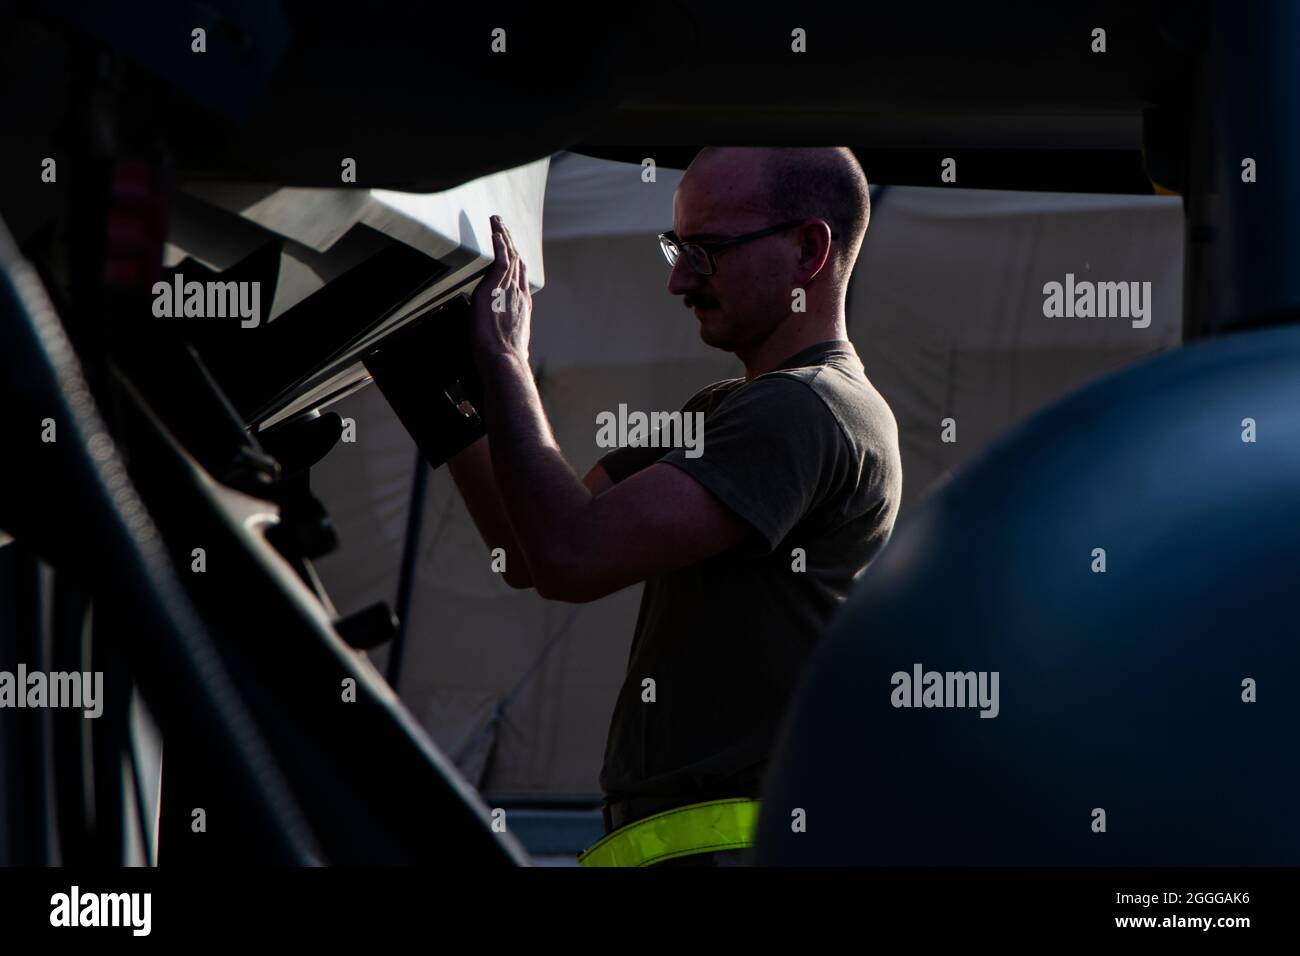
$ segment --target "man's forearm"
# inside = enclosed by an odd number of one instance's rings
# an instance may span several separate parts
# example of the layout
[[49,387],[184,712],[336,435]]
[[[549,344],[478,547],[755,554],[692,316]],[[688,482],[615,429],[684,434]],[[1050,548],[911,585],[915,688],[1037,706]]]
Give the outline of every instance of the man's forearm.
[[575,556],[582,554],[582,517],[593,496],[563,457],[551,433],[527,361],[513,352],[492,357],[484,371],[486,407],[485,414],[493,467],[501,500],[535,584],[544,592],[548,583],[556,582],[572,574]]
[[448,468],[480,535],[490,551],[500,547],[506,554],[504,575],[510,586],[524,588],[532,586],[532,580],[527,567],[526,559],[516,540],[498,490],[490,455],[489,440],[485,435],[448,460]]

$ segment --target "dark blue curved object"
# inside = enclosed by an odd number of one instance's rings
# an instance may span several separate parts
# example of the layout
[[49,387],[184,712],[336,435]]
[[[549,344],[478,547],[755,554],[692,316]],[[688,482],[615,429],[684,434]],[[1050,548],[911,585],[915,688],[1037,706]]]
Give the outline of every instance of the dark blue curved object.
[[[759,865],[1300,865],[1300,327],[1289,326],[1188,346],[1095,383],[1040,413],[982,455],[908,517],[842,609],[803,678],[767,775],[755,852]],[[980,717],[980,707],[894,707],[894,673],[922,671],[999,673],[997,717]],[[1243,680],[1256,681],[1256,702],[1243,701]],[[1256,442],[1242,441],[1245,418],[1255,420]],[[1097,548],[1105,549],[1105,573],[1094,572]],[[1105,810],[1105,832],[1095,830],[1097,808]]]

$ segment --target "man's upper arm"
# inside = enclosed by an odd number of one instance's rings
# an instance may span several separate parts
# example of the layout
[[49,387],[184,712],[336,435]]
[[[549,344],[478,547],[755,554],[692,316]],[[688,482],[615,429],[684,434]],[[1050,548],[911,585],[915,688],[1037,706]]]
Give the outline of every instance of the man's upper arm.
[[[741,542],[753,531],[701,484],[673,465],[657,463],[610,487],[594,497],[568,544],[570,557],[551,579],[538,584],[543,596],[572,601],[592,600],[633,584],[719,554]],[[584,481],[592,488],[593,472]]]
[[[851,464],[843,434],[820,398],[804,383],[776,376],[751,386],[724,403],[704,423],[704,443],[691,454],[680,448],[660,455],[662,459],[618,480],[612,472],[606,476],[617,483],[599,493],[592,486],[600,477],[589,472],[585,482],[595,495],[562,545],[557,542],[557,558],[539,589],[545,596],[578,601],[591,600],[646,579],[683,567],[743,544],[753,553],[770,553],[789,531],[842,482]],[[647,449],[623,449],[602,461],[631,471],[644,463],[630,457]]]
[[[601,486],[602,492],[611,485],[619,483],[654,464],[667,454],[667,450],[660,446],[660,436],[657,432],[647,444],[621,446],[604,455],[583,481],[594,494],[600,494],[589,481],[598,467],[602,470],[608,483]],[[708,403],[709,397],[718,386],[714,385],[701,390],[688,400],[681,410],[682,415],[693,414]]]
[[842,428],[824,401],[809,384],[792,377],[773,375],[762,377],[723,403],[705,422],[703,443],[693,454],[679,448],[665,455],[663,464],[680,469],[713,494],[716,499],[756,532],[752,539],[755,553],[771,553],[806,516],[830,501],[851,480],[856,465]]

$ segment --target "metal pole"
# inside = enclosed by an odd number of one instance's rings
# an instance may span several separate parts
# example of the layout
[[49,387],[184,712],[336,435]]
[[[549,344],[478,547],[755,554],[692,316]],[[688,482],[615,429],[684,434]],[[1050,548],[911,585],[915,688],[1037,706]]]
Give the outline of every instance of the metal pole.
[[416,453],[408,515],[396,602],[397,630],[391,645],[387,668],[387,680],[395,691],[398,687],[408,622],[416,563],[418,558],[420,534],[423,522],[423,513],[430,469],[422,453],[417,449]]

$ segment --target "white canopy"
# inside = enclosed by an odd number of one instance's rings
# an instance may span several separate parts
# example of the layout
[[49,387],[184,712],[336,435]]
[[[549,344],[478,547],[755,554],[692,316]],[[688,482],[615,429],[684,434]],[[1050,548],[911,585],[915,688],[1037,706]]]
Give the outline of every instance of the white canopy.
[[[904,511],[944,475],[1027,415],[1085,382],[1180,342],[1183,221],[1178,198],[887,188],[878,193],[849,298],[849,332],[872,380],[890,403],[899,422],[904,464]],[[400,694],[406,704],[489,800],[596,794],[608,718],[625,669],[640,587],[585,605],[556,604],[511,589],[490,569],[488,556],[443,468],[430,481]],[[617,409],[672,410],[707,382],[740,373],[735,359],[701,343],[695,318],[665,288],[669,271],[654,236],[672,225],[672,195],[681,173],[660,168],[653,183],[642,182],[642,167],[559,153],[551,162],[543,216],[547,285],[535,298],[532,355],[546,409],[562,448],[580,476],[605,451],[595,446],[597,412]],[[358,443],[340,446],[313,472],[313,485],[334,518],[343,547],[318,565],[323,579],[343,612],[395,597],[415,450],[376,390],[368,388],[335,406],[358,422]],[[1124,319],[1046,318],[1042,287],[1069,274],[1079,279],[1151,282],[1151,326],[1140,330]],[[941,442],[941,420],[957,421],[957,443]]]

